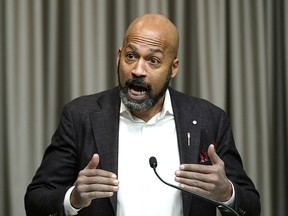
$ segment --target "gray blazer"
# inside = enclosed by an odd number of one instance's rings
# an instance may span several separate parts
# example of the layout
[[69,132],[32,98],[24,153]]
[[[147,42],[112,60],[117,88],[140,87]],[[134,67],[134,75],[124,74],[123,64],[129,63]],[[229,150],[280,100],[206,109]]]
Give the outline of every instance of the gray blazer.
[[[88,163],[94,153],[98,153],[100,157],[99,168],[110,171],[117,174],[118,164],[118,149],[119,115],[120,100],[118,86],[113,89],[92,95],[80,97],[65,105],[58,128],[52,138],[51,143],[46,150],[42,162],[29,186],[25,195],[25,205],[27,216],[64,215],[63,202],[66,191],[73,185],[79,173]],[[260,203],[259,195],[252,182],[243,169],[242,162],[235,145],[229,120],[225,112],[207,101],[197,98],[188,96],[169,88],[175,119],[181,163],[201,163],[201,154],[208,150],[209,143],[215,143],[217,153],[224,162],[227,176],[234,185],[236,195],[234,208],[240,215],[251,216],[260,215]],[[199,216],[216,215],[215,206],[186,193],[182,194],[184,216]],[[117,192],[113,197],[93,200],[90,206],[81,210],[78,215],[93,216],[116,216],[117,200]],[[187,145],[187,132],[191,135],[190,145]],[[229,215],[223,211],[222,215]]]

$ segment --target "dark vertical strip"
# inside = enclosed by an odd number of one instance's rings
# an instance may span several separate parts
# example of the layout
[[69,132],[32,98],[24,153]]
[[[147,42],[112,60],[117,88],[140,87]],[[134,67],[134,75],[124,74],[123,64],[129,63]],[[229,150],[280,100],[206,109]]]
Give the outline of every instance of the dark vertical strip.
[[127,12],[125,17],[126,29],[128,26],[139,14],[137,14],[137,1],[133,0],[127,0],[125,2],[126,12]]
[[124,2],[125,6],[126,10],[125,9],[126,15],[125,13],[124,21],[126,26],[125,27],[127,28],[129,23],[130,23],[131,20],[130,19],[129,13],[130,14],[129,12],[131,11],[131,7],[130,0],[125,0],[125,4]]
[[[51,106],[48,99],[49,97],[49,89],[48,91],[49,86],[51,86],[49,78],[50,67],[49,62],[50,61],[49,57],[49,53],[52,50],[48,47],[52,45],[50,44],[49,43],[49,34],[50,28],[49,30],[50,23],[50,19],[49,14],[51,8],[50,8],[49,4],[51,4],[50,1],[42,0],[42,29],[41,29],[43,33],[42,36],[43,46],[42,44],[43,50],[42,49],[43,57],[43,73],[42,75],[44,80],[43,81],[44,96],[43,101],[44,108],[43,109],[43,114],[44,122],[43,129],[44,131],[48,131],[49,127],[49,121],[52,117],[53,116],[49,116],[49,106]],[[49,133],[44,133],[44,135],[42,139],[43,143],[42,143],[45,147],[46,143],[50,138],[48,134]],[[33,161],[31,160],[31,162],[35,162]],[[32,166],[33,167],[36,165]]]
[[[179,58],[180,64],[180,69],[179,73],[184,77],[183,88],[183,92],[189,95],[198,95],[199,91],[198,79],[197,72],[197,67],[198,57],[195,53],[197,52],[197,34],[193,34],[197,28],[197,20],[195,19],[197,11],[196,12],[195,1],[185,1],[184,10],[182,15],[180,19],[183,19],[183,22],[178,22],[184,24],[184,29],[177,25],[177,17],[175,8],[176,8],[177,1],[169,1],[168,8],[168,17],[176,26],[178,30],[181,29],[184,31],[180,32],[179,33],[180,40],[179,43],[183,49],[178,51],[184,54],[182,55],[180,60]],[[171,86],[176,88],[176,83],[174,83],[174,80],[171,80]],[[183,38],[183,41],[180,39]]]
[[117,52],[115,36],[116,36],[116,15],[116,5],[115,7],[116,2],[112,0],[107,0],[106,13],[105,22],[106,31],[107,37],[106,44],[107,50],[108,50],[106,59],[108,59],[105,62],[107,70],[107,75],[106,84],[107,88],[111,88],[115,86],[116,85],[115,80],[115,76],[117,75],[116,70],[116,64],[114,64],[110,61],[109,60],[115,60],[112,62],[116,62],[116,56]]
[[231,16],[231,8],[230,1],[228,0],[226,1],[225,10],[225,28],[226,44],[225,42],[226,48],[226,69],[225,73],[226,79],[226,89],[225,93],[226,101],[225,108],[227,113],[231,118],[232,114],[231,105],[233,101],[232,100],[232,89],[231,82],[232,84],[231,71],[232,71],[231,64],[232,59],[231,58],[231,27],[230,29],[231,23],[230,24]]
[[286,203],[288,191],[287,190],[287,157],[288,156],[284,154],[287,152],[287,146],[285,142],[285,138],[287,131],[287,126],[285,120],[287,109],[285,106],[285,88],[287,88],[285,84],[285,54],[284,43],[285,45],[284,31],[285,27],[284,22],[284,5],[283,0],[276,0],[272,2],[273,6],[273,39],[272,43],[273,51],[273,69],[274,75],[273,79],[274,85],[273,93],[274,119],[273,125],[274,149],[273,160],[274,162],[272,166],[273,178],[273,186],[276,188],[272,190],[273,194],[273,206],[274,214],[280,216],[284,216],[287,211],[287,203]]
[[[44,98],[48,98],[48,92],[47,90],[49,85],[48,82],[48,72],[49,72],[48,68],[49,66],[48,61],[49,63],[48,40],[49,42],[48,36],[49,16],[49,1],[42,1],[42,29],[41,29],[43,33],[43,52],[43,73],[44,80],[43,84],[44,92]],[[46,114],[48,113],[47,110],[48,105],[47,100],[44,99],[44,107],[45,123],[47,118]]]
[[[85,60],[86,56],[84,50],[85,50],[84,39],[85,41],[85,36],[83,32],[85,32],[85,27],[86,27],[84,23],[85,21],[85,13],[89,13],[89,11],[86,11],[85,6],[83,1],[83,3],[79,1],[79,15],[77,23],[78,21],[79,28],[77,32],[77,33],[79,37],[79,43],[77,43],[77,49],[79,49],[80,56],[79,54],[78,56],[80,64],[80,65],[77,72],[79,74],[78,78],[79,78],[78,84],[79,82],[79,95],[83,94],[84,90],[84,76],[86,76],[82,73],[86,70]],[[72,85],[73,85],[71,71],[71,59],[67,64],[67,68],[68,72]],[[70,37],[70,41],[68,49],[72,50],[73,45],[74,47],[76,45],[72,44],[72,40]],[[71,13],[68,19],[70,23],[71,22],[73,21],[72,17],[75,14]],[[74,86],[71,86],[71,88],[69,92],[73,91]],[[71,96],[69,100],[73,99]],[[70,24],[74,25],[74,22]],[[89,26],[90,29],[93,26]],[[75,51],[72,51],[68,53],[71,53]],[[69,35],[72,33],[68,34]]]
[[288,138],[288,89],[288,83],[284,82],[288,80],[288,64],[285,60],[288,54],[288,50],[284,48],[286,43],[287,45],[288,41],[287,35],[285,35],[285,31],[288,27],[288,23],[285,23],[285,13],[287,17],[287,15],[288,11],[284,9],[287,8],[286,4],[288,4],[287,0],[282,0],[282,24],[281,28],[283,33],[282,36],[282,43],[281,50],[283,50],[282,57],[283,55],[283,71],[282,69],[283,77],[282,81],[283,89],[283,119],[282,117],[283,125],[283,137],[282,142],[283,150],[282,152],[284,160],[283,162],[284,166],[282,173],[284,173],[284,177],[283,181],[284,189],[283,193],[285,197],[284,198],[283,200],[284,204],[284,208],[281,213],[282,215],[287,214],[288,210],[288,208],[287,203],[284,202],[288,200],[288,184],[287,186],[288,178],[288,156],[287,158],[288,152],[288,146],[286,142],[287,142]]
[[68,25],[69,24],[68,1],[66,0],[60,0],[62,1],[58,1],[59,6],[58,9],[58,13],[57,46],[57,52],[58,54],[56,71],[57,77],[57,82],[55,86],[58,94],[56,99],[57,101],[57,108],[56,113],[60,113],[61,110],[64,103],[66,103],[70,98],[71,83],[69,79],[68,63],[68,54],[70,51],[69,45],[70,46],[74,45],[73,44],[69,44]]
[[7,132],[8,134],[7,127],[8,123],[7,114],[7,86],[6,67],[7,69],[6,60],[6,56],[7,52],[5,44],[6,38],[6,9],[5,11],[6,6],[5,1],[0,1],[0,59],[0,99],[0,104],[2,107],[2,112],[0,113],[1,127],[3,130],[0,135],[1,135],[0,140],[0,153],[1,163],[0,167],[1,173],[1,181],[3,192],[0,196],[1,198],[0,205],[2,209],[1,212],[5,215],[11,215],[10,208],[11,204],[10,201],[11,199],[9,191],[9,179],[8,174],[9,168],[9,164],[7,163],[8,159],[8,141]]
[[191,53],[191,61],[187,61],[191,66],[191,71],[190,84],[189,84],[191,89],[190,90],[191,95],[196,96],[200,96],[200,81],[199,68],[200,64],[199,57],[199,40],[198,35],[196,31],[198,31],[198,26],[200,23],[197,18],[200,15],[197,15],[197,9],[198,9],[197,5],[198,3],[194,1],[193,0],[190,4],[191,9],[192,13],[186,12],[188,13],[190,18],[189,23],[191,20],[191,24],[189,32],[190,32],[189,38],[186,39],[190,41],[191,45],[190,51]]
[[196,82],[197,78],[193,79],[195,74],[193,70],[192,65],[196,65],[196,60],[193,58],[197,56],[192,54],[196,51],[196,47],[194,47],[195,43],[192,42],[196,42],[194,35],[192,34],[196,28],[197,27],[192,25],[194,24],[193,20],[195,20],[194,15],[195,7],[192,7],[192,1],[186,1],[184,7],[184,14],[182,17],[184,20],[184,27],[185,25],[184,32],[181,34],[184,34],[183,49],[184,47],[183,53],[184,55],[182,71],[184,76],[184,93],[191,95],[197,91],[194,86],[196,86]]
[[[175,7],[176,9],[175,1],[168,1],[168,17],[175,26],[177,22],[176,18]],[[170,82],[170,85],[173,87],[175,87],[174,80],[173,78]],[[179,34],[182,34],[182,32],[179,32]],[[179,29],[179,28],[177,25],[176,27]],[[182,62],[181,60],[181,65],[182,67]],[[180,41],[181,43],[183,42],[181,41]],[[182,69],[183,71],[183,68],[181,67]]]

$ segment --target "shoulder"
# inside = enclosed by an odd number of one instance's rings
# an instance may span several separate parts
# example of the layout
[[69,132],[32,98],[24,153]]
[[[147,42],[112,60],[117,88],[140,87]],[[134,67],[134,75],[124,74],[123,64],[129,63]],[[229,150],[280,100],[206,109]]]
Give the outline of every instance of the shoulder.
[[201,119],[202,125],[204,127],[210,128],[211,127],[220,127],[227,128],[230,124],[230,120],[227,113],[221,108],[212,103],[207,100],[200,98],[192,96],[187,95],[177,91],[170,89],[171,101],[175,116],[178,121],[185,121],[185,119],[195,118],[196,119]]
[[119,91],[117,87],[114,88],[109,90],[107,90],[94,94],[88,95],[84,95],[76,98],[64,105],[64,110],[71,110],[69,111],[76,110],[95,111],[107,108],[108,107],[115,106],[118,102],[120,105]]
[[213,112],[225,113],[225,111],[223,109],[207,100],[198,97],[192,96],[190,96],[181,92],[175,90],[175,89],[169,88],[170,92],[172,103],[176,105],[176,104],[180,105],[179,104],[186,109],[193,109],[200,110],[203,112],[208,112],[206,111]]

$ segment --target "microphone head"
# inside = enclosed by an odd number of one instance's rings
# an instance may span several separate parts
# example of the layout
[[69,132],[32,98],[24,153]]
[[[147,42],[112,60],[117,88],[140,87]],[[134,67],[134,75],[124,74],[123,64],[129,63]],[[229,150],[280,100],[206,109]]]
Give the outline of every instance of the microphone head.
[[157,166],[157,159],[153,156],[151,157],[150,157],[149,161],[151,168],[156,168]]

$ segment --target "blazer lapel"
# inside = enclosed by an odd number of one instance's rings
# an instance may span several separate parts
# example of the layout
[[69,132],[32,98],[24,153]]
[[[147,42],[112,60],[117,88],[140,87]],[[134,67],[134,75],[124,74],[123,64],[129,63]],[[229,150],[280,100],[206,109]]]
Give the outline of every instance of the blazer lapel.
[[[119,123],[119,114],[120,100],[118,91],[114,90],[111,94],[107,94],[98,100],[99,109],[91,114],[91,119],[93,127],[94,135],[96,143],[96,148],[98,153],[100,157],[100,165],[102,169],[110,171],[118,175],[118,145]],[[115,213],[116,213],[117,199],[117,194],[114,194],[110,199]]]
[[[202,120],[202,116],[196,104],[197,103],[193,103],[193,98],[184,95],[171,89],[170,89],[172,105],[174,114],[177,133],[178,145],[180,157],[180,163],[198,163],[199,159],[199,150]],[[183,215],[185,216],[189,215],[189,211],[191,204],[192,196],[186,193],[182,193],[183,205]]]

